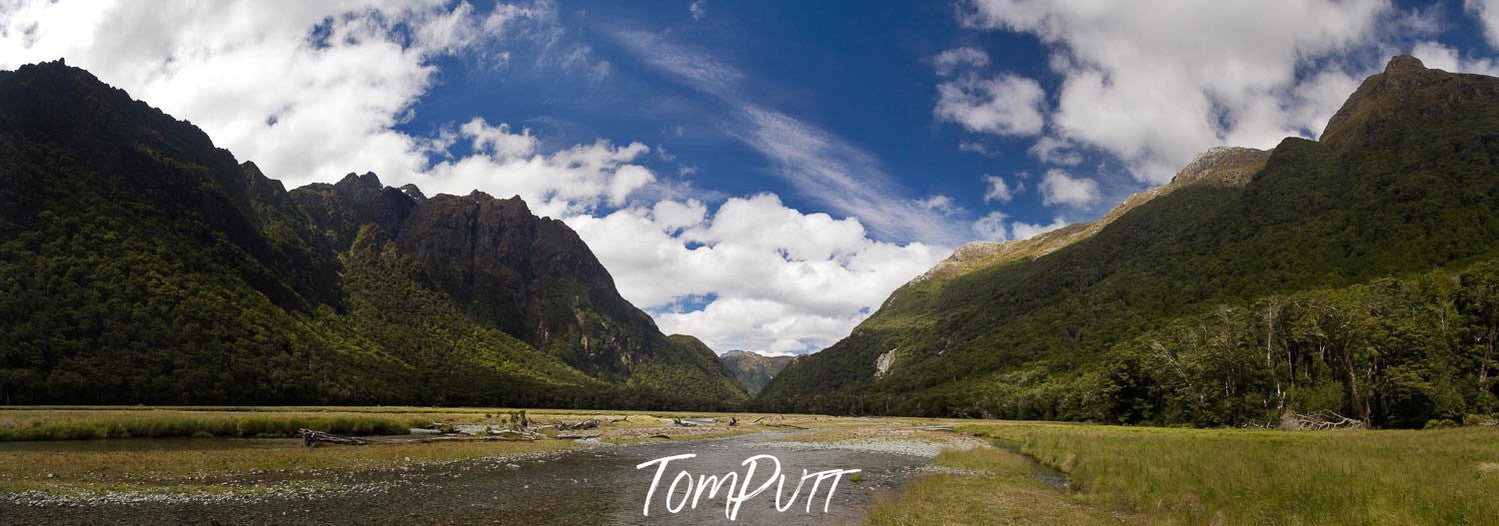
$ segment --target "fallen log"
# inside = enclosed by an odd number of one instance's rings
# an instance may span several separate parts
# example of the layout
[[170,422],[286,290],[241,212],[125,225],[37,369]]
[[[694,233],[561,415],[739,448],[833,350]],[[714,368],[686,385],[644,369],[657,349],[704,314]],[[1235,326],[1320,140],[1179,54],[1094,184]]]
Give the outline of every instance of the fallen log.
[[1311,413],[1302,414],[1289,411],[1282,415],[1280,427],[1285,430],[1319,430],[1342,429],[1363,429],[1367,427],[1367,423],[1361,420],[1345,417],[1329,410],[1322,410]]
[[675,425],[683,427],[690,427],[711,426],[717,423],[717,419],[705,418],[701,418],[699,419],[672,419]]
[[559,423],[555,425],[556,429],[561,430],[573,430],[594,429],[599,427],[600,421],[596,419],[588,419],[590,420],[568,421]]
[[329,433],[304,428],[300,428],[299,433],[304,440],[304,447],[315,447],[322,444],[345,445],[361,445],[368,444],[370,441],[361,438],[340,436]]
[[654,438],[669,439],[673,438],[671,436],[664,434],[654,434],[649,436],[649,438]]

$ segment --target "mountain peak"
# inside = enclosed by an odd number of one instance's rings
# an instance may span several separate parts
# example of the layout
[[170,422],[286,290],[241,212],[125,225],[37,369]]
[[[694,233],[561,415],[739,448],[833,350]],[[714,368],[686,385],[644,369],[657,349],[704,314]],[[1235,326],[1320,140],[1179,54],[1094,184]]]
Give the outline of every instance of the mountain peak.
[[1384,73],[1387,75],[1397,75],[1421,72],[1427,70],[1423,62],[1411,55],[1399,55],[1394,57],[1388,62]]
[[376,190],[383,188],[383,185],[376,174],[372,172],[367,172],[363,175],[359,175],[351,171],[335,185],[343,187],[349,187],[364,188]]
[[426,197],[422,191],[416,185],[408,183],[408,184],[401,186],[400,189],[404,194],[418,201],[422,201],[426,200]]
[[1368,77],[1329,121],[1320,139],[1323,144],[1344,150],[1358,145],[1397,139],[1392,130],[1406,129],[1409,124],[1447,122],[1471,111],[1476,101],[1488,100],[1499,93],[1499,79],[1478,75],[1452,73],[1426,68],[1420,60],[1405,54],[1391,59],[1383,72]]
[[1248,183],[1253,174],[1263,167],[1269,155],[1268,151],[1250,148],[1219,146],[1209,149],[1196,157],[1180,170],[1168,185],[1173,186],[1182,186],[1194,184],[1211,184],[1215,183],[1233,186],[1242,186]]

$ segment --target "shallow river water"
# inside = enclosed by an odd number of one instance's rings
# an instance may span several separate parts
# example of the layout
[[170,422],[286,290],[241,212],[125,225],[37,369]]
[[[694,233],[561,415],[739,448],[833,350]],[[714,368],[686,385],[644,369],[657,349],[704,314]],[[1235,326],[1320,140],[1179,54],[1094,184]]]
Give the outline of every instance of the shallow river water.
[[[803,470],[862,469],[858,482],[842,477],[824,514],[827,482],[818,491],[810,514],[805,511],[808,491],[804,489],[796,504],[784,512],[776,512],[774,488],[744,503],[733,524],[857,524],[877,498],[897,492],[906,480],[930,466],[930,457],[863,450],[768,446],[764,442],[785,435],[764,433],[729,438],[605,447],[521,460],[486,459],[417,466],[388,471],[329,474],[323,489],[279,491],[247,498],[90,499],[85,506],[68,500],[23,502],[0,501],[0,523],[129,524],[191,523],[196,524],[413,524],[485,523],[504,524],[728,524],[723,496],[709,500],[705,494],[695,510],[689,506],[674,515],[666,511],[662,495],[680,470],[694,475],[744,474],[743,461],[753,455],[772,454],[780,460],[787,485],[783,493],[789,499]],[[696,458],[672,461],[663,477],[647,517],[641,513],[656,468],[635,469],[642,462],[683,453],[696,453]],[[769,464],[761,462],[751,488],[764,481]],[[679,502],[683,493],[679,490],[673,503]]]

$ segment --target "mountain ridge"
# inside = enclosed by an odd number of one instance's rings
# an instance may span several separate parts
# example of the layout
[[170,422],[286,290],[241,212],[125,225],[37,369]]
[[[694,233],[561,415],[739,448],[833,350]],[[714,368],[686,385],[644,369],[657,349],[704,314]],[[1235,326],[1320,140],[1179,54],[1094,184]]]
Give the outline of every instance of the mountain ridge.
[[[1496,364],[1470,342],[1491,340],[1490,319],[1471,290],[1495,277],[1487,265],[1499,246],[1499,162],[1499,79],[1429,70],[1411,57],[1396,57],[1385,72],[1367,79],[1329,123],[1323,142],[1289,138],[1222,184],[1189,184],[1139,200],[1092,234],[1035,257],[973,257],[969,268],[903,286],[845,339],[792,365],[771,381],[756,403],[765,410],[1057,419],[1159,424],[1236,425],[1272,422],[1285,411],[1333,410],[1385,426],[1414,427],[1432,419],[1461,419],[1463,411],[1484,412],[1495,406],[1495,389],[1487,374]],[[1078,235],[1075,224],[1055,236]]]
[[0,314],[0,390],[8,401],[32,403],[335,403],[728,408],[746,396],[710,351],[677,345],[615,291],[611,277],[576,234],[559,221],[534,217],[521,199],[497,200],[483,194],[425,197],[416,187],[390,188],[371,172],[288,191],[251,162],[240,162],[191,124],[171,117],[59,61],[0,72]]

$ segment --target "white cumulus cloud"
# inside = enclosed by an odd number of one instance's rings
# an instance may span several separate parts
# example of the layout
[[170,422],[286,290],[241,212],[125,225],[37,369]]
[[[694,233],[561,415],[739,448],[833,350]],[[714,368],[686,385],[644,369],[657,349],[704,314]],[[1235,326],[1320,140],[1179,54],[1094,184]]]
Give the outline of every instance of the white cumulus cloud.
[[1263,2],[1180,2],[1168,0],[1101,2],[1086,0],[969,0],[959,18],[969,27],[1032,34],[1051,50],[1051,68],[1060,78],[1045,135],[1054,141],[1032,151],[1044,159],[1058,153],[1058,144],[1072,144],[1100,150],[1122,162],[1138,180],[1154,184],[1164,183],[1192,156],[1216,144],[1270,147],[1286,136],[1316,134],[1341,101],[1323,96],[1316,88],[1345,87],[1369,71],[1341,60],[1354,47],[1373,48],[1383,21],[1396,12],[1386,1],[1275,0]]
[[[785,206],[773,193],[727,200],[711,213],[700,201],[661,201],[650,207],[628,207],[602,217],[579,215],[566,219],[614,274],[621,293],[639,306],[655,311],[663,331],[692,333],[719,351],[738,349],[805,352],[818,350],[844,336],[900,285],[934,265],[948,254],[945,248],[916,243],[901,245],[871,240],[861,222],[850,218],[839,219],[823,213],[804,213]],[[681,302],[713,297],[704,309],[688,311],[677,308]]]
[[1035,236],[1061,228],[1070,224],[1064,219],[1058,216],[1051,224],[1031,224],[1020,222],[1015,222],[1011,224],[1011,238],[1018,240],[1028,239]]
[[1479,19],[1489,43],[1496,48],[1499,48],[1499,0],[1464,0],[1465,10]]
[[1003,177],[984,175],[982,178],[986,185],[986,190],[983,198],[985,202],[997,201],[1002,203],[1011,201],[1015,193],[1023,189],[1023,185],[1010,186]]
[[1482,74],[1492,76],[1499,76],[1499,63],[1490,58],[1466,58],[1461,56],[1457,50],[1437,42],[1429,41],[1424,41],[1416,44],[1410,54],[1422,61],[1426,67],[1453,72]]
[[933,64],[939,76],[947,76],[960,69],[966,68],[987,66],[990,62],[989,56],[981,50],[971,47],[962,47],[944,51],[933,57]]
[[1094,203],[1100,199],[1100,192],[1098,183],[1092,179],[1084,177],[1075,178],[1060,170],[1053,169],[1046,172],[1039,186],[1045,205],[1061,204],[1077,207],[1089,205]]
[[1045,123],[1042,111],[1046,94],[1035,80],[1010,74],[1001,74],[990,79],[971,74],[938,85],[939,98],[933,113],[940,120],[957,123],[970,132],[979,132],[1005,136],[1026,136],[1040,133]]

